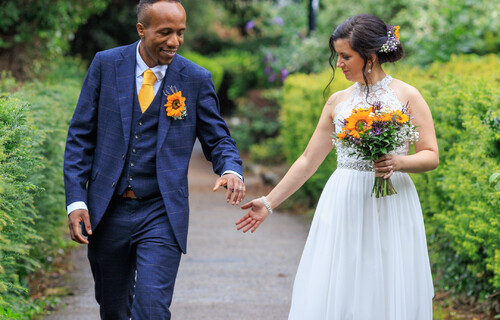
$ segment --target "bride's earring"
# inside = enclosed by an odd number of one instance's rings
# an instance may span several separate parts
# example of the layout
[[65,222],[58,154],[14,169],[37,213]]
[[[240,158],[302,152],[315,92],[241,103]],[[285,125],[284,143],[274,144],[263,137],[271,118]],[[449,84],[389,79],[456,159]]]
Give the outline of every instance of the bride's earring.
[[370,74],[372,70],[371,68],[371,64],[369,64],[368,74],[369,73]]

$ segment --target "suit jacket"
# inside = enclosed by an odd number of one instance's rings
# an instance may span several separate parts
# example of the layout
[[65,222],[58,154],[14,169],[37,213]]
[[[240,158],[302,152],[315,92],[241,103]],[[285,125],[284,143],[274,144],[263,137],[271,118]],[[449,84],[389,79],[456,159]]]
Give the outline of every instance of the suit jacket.
[[[113,195],[124,166],[130,138],[134,96],[135,94],[136,43],[130,45],[116,48],[97,53],[89,69],[69,128],[64,161],[64,178],[67,204],[83,200],[88,206],[92,228],[95,229],[104,215]],[[210,72],[177,54],[167,69],[164,79],[166,89],[174,85],[186,99],[187,117],[179,121],[167,116],[165,107],[161,108],[158,127],[158,142],[156,148],[156,173],[165,207],[176,238],[183,252],[186,252],[189,211],[187,171],[194,143],[197,137],[200,141],[206,158],[213,163],[214,173],[220,174],[229,169],[242,174],[241,160],[235,144],[224,121],[219,114],[219,107]],[[162,95],[162,106],[166,104],[167,97],[162,91],[157,92]]]

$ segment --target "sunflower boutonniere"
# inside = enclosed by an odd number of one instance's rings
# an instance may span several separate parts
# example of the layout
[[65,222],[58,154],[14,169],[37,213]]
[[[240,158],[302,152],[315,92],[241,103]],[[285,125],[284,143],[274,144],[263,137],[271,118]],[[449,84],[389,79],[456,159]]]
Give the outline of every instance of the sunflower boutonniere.
[[182,92],[178,90],[174,85],[169,87],[170,90],[165,90],[164,94],[167,95],[167,102],[165,105],[167,113],[167,116],[174,118],[176,120],[180,120],[186,118],[187,112],[185,102],[186,98],[182,96]]

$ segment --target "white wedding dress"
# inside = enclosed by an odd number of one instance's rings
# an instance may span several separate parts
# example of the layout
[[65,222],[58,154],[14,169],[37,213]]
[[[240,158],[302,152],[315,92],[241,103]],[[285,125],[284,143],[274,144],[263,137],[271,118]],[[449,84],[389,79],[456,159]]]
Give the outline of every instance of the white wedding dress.
[[[350,155],[346,147],[339,144],[337,148],[337,168],[328,181],[319,200],[295,279],[289,320],[432,320],[432,299],[434,294],[422,213],[417,193],[412,181],[406,173],[396,172],[390,178],[398,194],[379,198],[370,195],[374,180],[372,163]],[[335,111],[335,126],[338,133],[342,126],[339,121],[348,117],[354,107],[367,107],[365,87],[356,82],[355,89],[348,100],[339,103]],[[370,87],[369,102],[380,101],[385,105],[401,110],[403,106],[389,85],[392,79],[388,74],[383,80]],[[409,144],[395,150],[395,154],[408,154]]]

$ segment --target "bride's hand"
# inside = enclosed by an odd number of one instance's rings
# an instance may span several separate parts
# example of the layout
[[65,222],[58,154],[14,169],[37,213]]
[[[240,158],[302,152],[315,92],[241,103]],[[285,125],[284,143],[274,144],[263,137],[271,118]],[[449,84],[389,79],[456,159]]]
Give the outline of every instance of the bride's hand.
[[376,172],[380,172],[387,173],[383,178],[388,179],[392,176],[394,172],[400,170],[399,163],[399,156],[395,155],[385,155],[375,160],[374,164],[374,168]]
[[245,233],[251,229],[252,234],[269,215],[269,212],[261,199],[255,199],[241,206],[241,209],[245,210],[251,208],[251,210],[236,222],[237,230],[240,230],[244,228],[243,232]]

